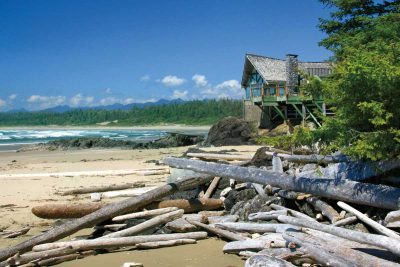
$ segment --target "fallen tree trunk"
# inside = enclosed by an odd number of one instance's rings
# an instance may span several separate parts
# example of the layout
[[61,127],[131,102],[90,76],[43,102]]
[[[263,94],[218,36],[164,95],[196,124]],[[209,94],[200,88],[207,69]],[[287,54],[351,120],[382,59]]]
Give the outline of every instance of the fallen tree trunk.
[[283,154],[279,154],[275,152],[271,152],[267,151],[264,153],[271,158],[271,160],[274,155],[290,162],[307,163],[330,163],[343,162],[347,162],[348,158],[345,156],[319,155],[315,154],[311,155],[297,155]]
[[103,204],[85,203],[79,204],[49,204],[38,206],[32,207],[32,213],[36,216],[40,218],[49,219],[63,219],[76,218],[80,218],[91,213],[100,209],[105,206]]
[[143,195],[107,205],[96,211],[85,216],[72,221],[67,224],[60,225],[40,235],[19,244],[15,246],[0,250],[0,260],[3,260],[19,252],[20,253],[26,252],[36,245],[47,242],[52,242],[70,235],[84,228],[91,227],[106,220],[110,219],[120,214],[128,213],[143,207],[149,204],[153,201],[161,198],[180,190],[184,190],[206,182],[210,179],[196,178],[188,178],[186,179],[179,179],[173,183],[170,183],[159,187]]
[[60,192],[61,195],[72,195],[83,194],[101,192],[120,190],[134,188],[145,187],[145,184],[142,182],[137,182],[135,183],[130,183],[118,185],[112,184],[113,185],[98,186],[94,186],[86,188],[81,188],[68,190],[66,191]]
[[61,242],[50,243],[38,245],[33,248],[34,251],[44,251],[59,248],[70,247],[73,249],[85,250],[107,248],[111,248],[129,246],[133,246],[137,244],[142,243],[164,241],[180,239],[203,239],[207,237],[207,232],[192,232],[190,233],[168,234],[149,235],[135,236],[130,237],[108,238],[102,238],[86,240],[67,241]]
[[219,182],[220,182],[221,178],[222,177],[215,177],[212,181],[204,195],[203,198],[206,199],[210,198],[213,193],[217,187]]
[[94,255],[96,254],[96,251],[83,251],[85,252],[73,253],[68,255],[55,257],[50,258],[41,260],[36,260],[26,264],[20,266],[23,267],[28,267],[47,266],[51,266],[59,264],[63,262],[71,261],[83,258],[87,256]]
[[112,220],[112,221],[117,222],[126,221],[124,220],[139,218],[146,218],[155,216],[178,210],[178,208],[176,207],[170,207],[166,208],[163,208],[151,210],[147,210],[139,212],[132,213],[114,217]]
[[141,249],[151,249],[167,247],[181,245],[190,244],[194,244],[197,242],[196,239],[177,239],[175,240],[162,241],[148,242],[144,243],[140,243],[136,245],[136,248]]
[[136,225],[123,230],[108,234],[104,236],[100,237],[101,238],[111,238],[120,237],[131,236],[142,232],[146,230],[154,227],[168,222],[180,217],[184,214],[184,210],[177,210],[164,214],[160,215],[145,221],[145,222]]
[[226,239],[235,241],[244,240],[248,239],[240,235],[226,230],[220,229],[210,225],[208,225],[198,222],[191,220],[186,220],[190,223],[198,227],[202,228],[208,232],[212,233],[220,237],[226,238]]
[[350,213],[354,214],[357,218],[363,222],[368,225],[379,233],[380,233],[387,236],[400,240],[400,236],[395,232],[376,222],[368,217],[364,214],[347,204],[343,202],[340,201],[336,204],[338,204],[338,206]]
[[400,189],[388,186],[363,183],[346,180],[318,179],[312,179],[304,177],[294,177],[265,170],[228,165],[202,161],[168,157],[163,161],[169,165],[178,168],[189,169],[195,171],[217,176],[232,178],[244,182],[252,182],[266,185],[266,184],[288,190],[310,193],[318,196],[381,208],[390,209],[398,209],[400,194]]
[[148,207],[153,208],[158,208],[177,207],[184,210],[186,214],[187,213],[190,213],[199,211],[210,210],[215,210],[221,208],[223,204],[223,201],[219,199],[188,199],[190,200],[182,199],[177,199],[173,200],[165,200],[157,203],[153,203]]
[[384,248],[388,250],[397,255],[400,255],[400,244],[397,239],[379,235],[360,232],[342,228],[323,224],[317,222],[313,222],[306,220],[291,217],[282,215],[278,217],[278,220],[282,222],[303,227],[309,228],[321,231],[347,239],[355,241],[360,243],[364,243],[379,247]]
[[186,156],[191,157],[201,158],[205,159],[220,160],[237,160],[242,161],[251,160],[253,157],[253,155],[235,155],[227,154],[207,153],[187,153]]
[[331,223],[334,223],[340,219],[341,219],[341,217],[337,211],[331,206],[324,201],[316,197],[310,197],[305,200],[312,205],[316,210],[321,211],[322,215],[323,215],[329,219]]
[[216,227],[228,230],[236,231],[240,232],[261,233],[273,232],[274,233],[280,233],[289,229],[291,230],[298,231],[302,230],[300,228],[289,224],[282,224],[252,223],[237,223],[234,222],[230,223],[219,223],[215,224]]

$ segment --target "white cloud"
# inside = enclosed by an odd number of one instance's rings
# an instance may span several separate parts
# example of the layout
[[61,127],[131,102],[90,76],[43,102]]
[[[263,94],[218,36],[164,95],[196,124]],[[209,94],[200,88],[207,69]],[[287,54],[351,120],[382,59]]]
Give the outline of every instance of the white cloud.
[[112,94],[112,89],[110,88],[106,88],[105,91],[107,94]]
[[94,97],[90,96],[83,96],[83,95],[79,93],[69,99],[69,103],[73,106],[85,106],[90,105],[93,103],[94,99]]
[[13,100],[17,98],[17,94],[11,94],[8,98],[11,100]]
[[201,91],[203,95],[203,96],[213,98],[238,98],[242,96],[243,92],[242,92],[240,83],[236,80],[227,80],[213,87],[209,86],[205,88]]
[[225,89],[236,90],[241,88],[241,87],[240,83],[236,80],[228,80],[219,84],[214,88],[219,89]]
[[136,101],[132,98],[128,98],[123,100],[122,99],[122,104],[126,104],[124,105],[133,103]]
[[6,101],[0,98],[0,108],[2,108],[6,106],[7,105]]
[[161,79],[161,83],[162,83],[167,86],[172,86],[170,87],[182,85],[186,80],[182,78],[178,78],[177,76],[168,75]]
[[64,96],[47,96],[35,95],[31,95],[26,101],[31,104],[36,106],[36,108],[42,108],[40,109],[48,108],[64,104],[66,100],[66,97]]
[[102,98],[99,103],[101,104],[99,105],[111,105],[116,103],[120,103],[120,99],[119,99],[115,97],[105,97],[107,98]]
[[197,87],[204,87],[208,85],[208,82],[205,76],[204,75],[196,74],[194,75],[193,75],[192,79],[195,83]]
[[140,80],[142,81],[146,81],[150,80],[150,76],[149,75],[145,75],[141,77]]
[[187,98],[188,92],[187,90],[183,91],[175,90],[174,89],[173,94],[171,98],[174,99],[180,98],[183,99]]

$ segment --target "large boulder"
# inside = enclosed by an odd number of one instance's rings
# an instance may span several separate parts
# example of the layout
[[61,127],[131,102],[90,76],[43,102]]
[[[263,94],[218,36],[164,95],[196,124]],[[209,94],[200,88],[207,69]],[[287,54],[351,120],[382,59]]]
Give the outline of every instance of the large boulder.
[[211,127],[206,140],[205,143],[206,146],[217,146],[240,145],[245,145],[251,143],[250,140],[252,136],[252,130],[250,124],[244,120],[233,117],[227,117],[222,119]]

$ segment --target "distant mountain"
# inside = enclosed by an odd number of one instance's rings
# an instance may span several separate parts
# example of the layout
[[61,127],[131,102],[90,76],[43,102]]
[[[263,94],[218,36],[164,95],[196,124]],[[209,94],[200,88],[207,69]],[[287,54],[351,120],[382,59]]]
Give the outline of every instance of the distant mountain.
[[9,113],[14,113],[25,112],[29,112],[29,111],[23,108],[19,108],[21,109],[14,109],[6,111]]
[[[161,99],[157,101],[153,102],[137,103],[132,103],[124,105],[124,104],[117,103],[110,105],[99,106],[91,107],[71,107],[67,105],[62,105],[46,109],[41,110],[38,112],[53,112],[60,113],[79,109],[82,110],[87,110],[91,109],[96,110],[129,110],[133,108],[134,107],[143,108],[149,106],[157,106],[173,104],[177,104],[184,103],[185,101],[179,98],[178,99],[174,99],[170,100],[166,99]],[[27,110],[23,109],[20,109],[25,111],[16,111],[19,112],[28,112]]]

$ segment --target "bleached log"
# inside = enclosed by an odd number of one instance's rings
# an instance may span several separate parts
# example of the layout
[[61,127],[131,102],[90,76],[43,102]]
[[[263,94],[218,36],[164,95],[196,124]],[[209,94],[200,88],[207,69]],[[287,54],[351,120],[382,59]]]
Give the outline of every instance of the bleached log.
[[92,199],[96,199],[100,198],[100,200],[103,199],[121,197],[133,197],[141,195],[146,193],[158,187],[141,187],[143,188],[138,188],[128,189],[124,190],[110,191],[99,193],[92,193],[91,196]]
[[317,222],[313,222],[297,218],[282,215],[278,217],[279,221],[297,226],[309,228],[325,232],[330,234],[361,243],[365,243],[371,245],[387,249],[388,250],[397,255],[400,255],[400,244],[396,239],[384,236],[379,235],[360,232],[329,225],[325,225]]
[[106,230],[117,231],[127,226],[127,224],[108,224],[106,225],[96,225],[94,228],[94,229],[99,230]]
[[305,199],[312,196],[310,195],[312,194],[307,194],[299,192],[290,191],[286,190],[279,190],[277,193],[280,197],[293,200],[301,200]]
[[400,228],[400,221],[395,221],[393,222],[389,222],[387,225],[386,223],[386,227],[391,228]]
[[329,219],[331,223],[334,223],[340,219],[342,219],[341,218],[338,212],[330,205],[320,199],[316,197],[310,197],[306,199],[307,202],[313,206],[316,210],[321,211],[322,215],[323,215]]
[[261,184],[253,183],[252,184],[252,185],[256,191],[260,196],[264,196],[265,194],[265,192],[262,185]]
[[285,210],[273,210],[275,211],[264,212],[260,212],[249,214],[248,219],[251,221],[263,220],[266,221],[270,220],[277,219],[278,216],[283,215],[287,215],[289,211]]
[[152,217],[170,212],[178,210],[178,208],[176,207],[169,207],[167,208],[163,208],[151,210],[147,210],[133,213],[123,215],[114,217],[111,221],[118,222],[124,221],[129,219],[144,218]]
[[204,224],[199,222],[188,220],[188,222],[207,231],[220,237],[227,238],[225,239],[232,240],[246,240],[246,238],[238,234],[225,230],[217,228],[213,226]]
[[36,206],[32,208],[32,213],[36,216],[40,218],[49,219],[63,219],[76,218],[80,218],[96,211],[100,209],[105,205],[97,203],[80,203],[78,204],[48,204],[44,205]]
[[177,168],[189,169],[194,171],[216,176],[220,176],[235,179],[239,181],[257,183],[265,185],[269,184],[272,186],[292,191],[309,193],[318,196],[339,200],[386,209],[398,209],[400,194],[400,189],[388,186],[363,183],[346,180],[338,180],[317,178],[294,177],[265,170],[235,166],[210,162],[204,162],[197,160],[193,160],[169,157],[164,160],[164,163]]
[[285,247],[286,241],[283,239],[281,234],[272,233],[267,235],[263,236],[263,238],[252,239],[248,239],[244,240],[230,242],[226,244],[225,245],[223,249],[224,254],[225,253],[231,253],[236,254],[243,250],[254,251],[260,251],[266,248],[277,247]]
[[400,221],[400,210],[395,210],[397,211],[392,211],[387,214],[384,220],[385,224],[385,225],[392,222],[399,221]]
[[284,260],[273,257],[272,257],[265,255],[253,255],[255,256],[251,256],[248,260],[247,259],[244,266],[247,267],[259,267],[264,266],[289,267],[296,267],[293,264]]
[[314,155],[298,155],[280,154],[273,152],[266,151],[265,154],[270,157],[276,156],[281,158],[290,162],[307,163],[326,163],[347,162],[348,160],[349,159],[345,156],[320,155],[312,154]]
[[221,179],[221,177],[214,177],[214,178],[209,186],[207,190],[204,194],[203,198],[207,199],[210,198],[213,193],[217,187]]
[[214,160],[229,160],[233,161],[234,160],[245,161],[250,160],[252,159],[254,155],[237,155],[227,154],[207,153],[187,153],[186,156],[190,157],[194,157],[198,158]]
[[224,216],[210,216],[206,219],[208,219],[208,223],[211,224],[226,222],[234,222],[238,221],[239,217],[238,215],[226,215]]
[[280,205],[275,204],[271,203],[273,204],[269,204],[271,205],[269,206],[275,210],[284,210],[291,215],[295,217],[304,219],[308,220],[315,221],[315,219],[301,212],[296,211],[285,207]]
[[349,267],[353,267],[362,266],[349,261],[349,259],[330,253],[329,248],[324,247],[314,243],[306,242],[293,235],[296,234],[287,232],[283,234],[283,238],[290,242],[295,243],[305,249],[317,262],[317,263],[321,264],[325,266],[334,266]]
[[188,220],[200,222],[205,222],[206,220],[205,216],[198,214],[187,214],[182,216],[182,218],[177,219],[167,223],[165,227],[173,232],[190,232],[198,230],[198,228],[194,225],[188,222]]
[[395,232],[376,222],[368,217],[364,214],[347,204],[343,202],[340,201],[336,204],[338,204],[338,206],[350,213],[354,214],[357,218],[363,222],[368,225],[379,233],[380,233],[387,236],[400,240],[400,236]]
[[110,204],[81,218],[79,218],[68,223],[55,227],[44,233],[31,239],[25,241],[15,246],[0,250],[0,260],[3,260],[19,252],[22,253],[30,250],[33,246],[44,243],[55,241],[72,234],[84,228],[91,227],[114,217],[118,215],[134,211],[147,205],[153,201],[161,198],[180,190],[185,190],[207,182],[210,180],[206,178],[195,177],[197,178],[191,178],[179,179],[174,182],[159,187],[143,195]]
[[180,209],[180,210],[173,211],[165,214],[159,215],[146,221],[136,225],[123,230],[108,234],[104,236],[100,237],[101,238],[109,238],[122,237],[131,236],[142,232],[148,229],[150,229],[159,225],[164,224],[175,219],[180,218],[184,214],[184,210]]
[[138,182],[134,183],[130,183],[118,185],[115,184],[102,186],[94,186],[86,188],[81,188],[73,189],[61,192],[59,193],[62,195],[72,195],[83,194],[101,192],[120,190],[134,188],[145,187],[145,184],[142,182]]
[[[305,266],[302,264],[311,264],[315,262],[307,252],[307,251],[300,247],[301,248],[290,248],[284,247],[274,248],[270,247],[272,248],[265,248],[257,253],[257,255],[267,255],[271,257],[274,257],[288,261],[296,265],[303,266]],[[287,241],[283,239],[283,236],[282,238],[285,243],[287,243]]]
[[162,241],[148,242],[144,243],[140,243],[136,245],[136,248],[141,249],[151,249],[167,247],[180,245],[191,244],[195,244],[197,241],[194,239],[177,239],[175,240]]
[[357,223],[357,218],[356,216],[353,216],[349,217],[339,220],[332,224],[335,226],[340,227],[338,226],[343,226],[355,223],[356,221]]
[[96,251],[91,250],[93,251],[85,251],[77,253],[73,253],[69,255],[62,256],[56,257],[40,260],[33,261],[29,263],[22,265],[19,266],[23,267],[28,267],[47,266],[51,266],[59,264],[64,262],[71,261],[84,258],[85,257],[96,254]]
[[232,222],[230,223],[219,223],[215,224],[215,226],[222,229],[241,232],[260,233],[265,233],[270,232],[277,233],[281,233],[287,230],[299,231],[302,230],[298,227],[288,224],[278,224],[256,223],[246,223],[240,222],[236,223]]
[[166,234],[151,235],[133,236],[129,237],[109,238],[101,238],[85,240],[66,241],[60,242],[49,243],[38,245],[33,247],[33,251],[44,251],[52,249],[70,247],[73,249],[85,250],[96,249],[112,248],[128,246],[134,246],[137,244],[142,243],[173,240],[180,239],[197,239],[195,240],[203,239],[207,237],[207,232],[192,232],[190,233]]
[[14,231],[8,233],[4,235],[3,236],[3,237],[8,238],[14,238],[25,234],[29,232],[28,231],[32,228],[28,227],[24,227],[24,228]]
[[184,199],[166,200],[156,203],[151,204],[149,207],[154,208],[179,207],[177,208],[182,209],[186,212],[184,213],[189,213],[206,210],[215,210],[221,208],[223,204],[223,201],[219,199],[215,199],[209,198],[211,199],[190,199],[188,200]]

